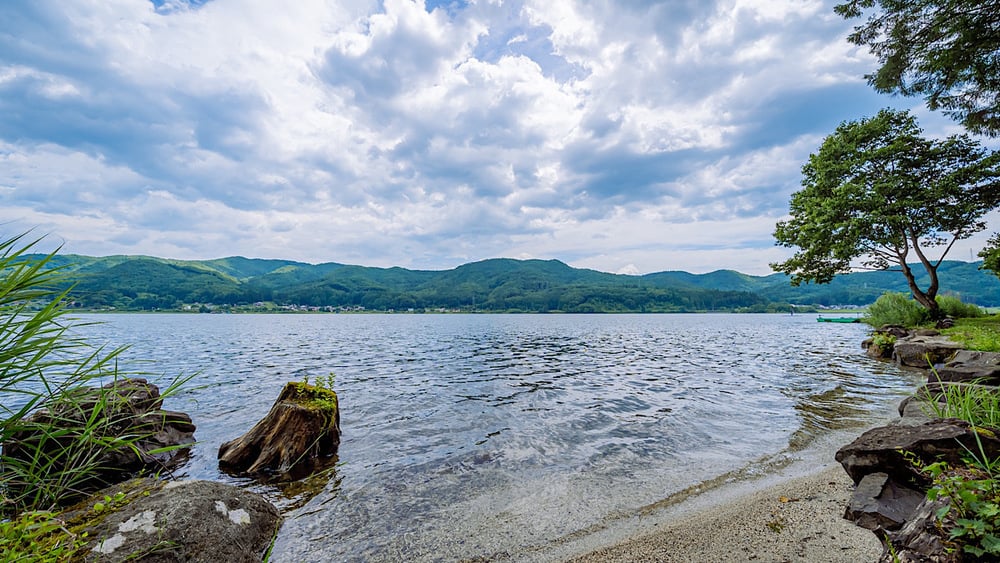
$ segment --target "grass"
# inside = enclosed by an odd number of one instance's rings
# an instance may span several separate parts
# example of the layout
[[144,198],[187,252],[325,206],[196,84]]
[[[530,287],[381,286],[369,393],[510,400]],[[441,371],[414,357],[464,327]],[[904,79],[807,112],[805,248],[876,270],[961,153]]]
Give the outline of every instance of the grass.
[[[112,407],[123,399],[102,385],[128,375],[118,370],[117,359],[125,347],[108,350],[90,344],[72,329],[84,325],[68,316],[66,280],[62,270],[50,264],[55,252],[39,257],[35,250],[42,239],[30,239],[24,234],[0,240],[0,445],[0,560],[63,561],[81,547],[81,538],[66,530],[57,512],[61,507],[104,484],[99,477],[111,452],[136,449],[135,444],[146,436],[140,433],[120,435],[128,417]],[[160,394],[162,398],[176,392],[186,379],[178,378]]]
[[927,403],[932,414],[938,418],[958,418],[969,422],[973,427],[987,429],[995,429],[1000,428],[1000,389],[992,387],[956,384],[944,384],[940,393]]
[[977,318],[968,318],[958,319],[954,327],[943,330],[942,333],[948,336],[953,340],[963,345],[965,349],[992,352],[1000,352],[1000,314]]

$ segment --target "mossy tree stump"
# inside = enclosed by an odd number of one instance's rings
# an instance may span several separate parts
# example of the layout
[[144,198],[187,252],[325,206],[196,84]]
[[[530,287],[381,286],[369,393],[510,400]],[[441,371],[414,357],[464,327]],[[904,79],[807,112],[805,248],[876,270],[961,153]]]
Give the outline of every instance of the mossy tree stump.
[[316,466],[318,462],[335,454],[340,444],[340,427],[339,407],[336,393],[330,389],[301,382],[288,382],[268,414],[248,432],[239,438],[222,444],[219,450],[219,468],[227,472],[278,481],[293,480],[307,476]]

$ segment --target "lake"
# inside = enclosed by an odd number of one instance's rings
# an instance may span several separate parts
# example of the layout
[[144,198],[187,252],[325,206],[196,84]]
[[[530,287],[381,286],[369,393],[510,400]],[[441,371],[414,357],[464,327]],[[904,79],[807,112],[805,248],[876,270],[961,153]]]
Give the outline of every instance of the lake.
[[[166,401],[165,408],[189,413],[198,427],[192,455],[176,476],[238,483],[264,493],[286,510],[286,521],[275,544],[272,561],[451,561],[475,557],[544,560],[554,547],[570,538],[635,517],[638,510],[687,490],[766,472],[816,453],[820,442],[843,434],[843,443],[891,413],[896,402],[915,386],[915,376],[864,356],[859,346],[868,331],[866,325],[817,323],[814,316],[701,314],[683,315],[221,315],[131,314],[80,316],[103,323],[76,329],[98,344],[131,345],[119,365],[145,372],[163,387],[174,375],[197,373],[181,394]],[[295,490],[280,490],[225,476],[215,466],[219,444],[241,435],[266,414],[285,382],[335,374],[342,412],[342,441],[336,465],[321,478]]]

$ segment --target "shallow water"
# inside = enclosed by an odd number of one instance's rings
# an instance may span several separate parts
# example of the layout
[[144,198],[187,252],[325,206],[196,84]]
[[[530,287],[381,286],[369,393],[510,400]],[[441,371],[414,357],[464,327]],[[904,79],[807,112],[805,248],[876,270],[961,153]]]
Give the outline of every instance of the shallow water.
[[169,400],[164,408],[189,412],[198,426],[198,443],[180,475],[240,483],[216,471],[218,444],[241,435],[266,413],[285,382],[334,374],[342,409],[342,442],[336,466],[308,491],[285,492],[257,486],[289,511],[273,552],[272,561],[442,561],[544,552],[553,542],[626,515],[686,489],[735,472],[760,470],[793,457],[831,429],[861,428],[884,415],[913,382],[913,376],[865,357],[858,346],[867,331],[863,325],[819,323],[810,315],[95,315],[103,324],[79,329],[99,343],[132,345],[123,357],[124,367],[148,371],[165,382],[174,374],[198,372],[182,394]]

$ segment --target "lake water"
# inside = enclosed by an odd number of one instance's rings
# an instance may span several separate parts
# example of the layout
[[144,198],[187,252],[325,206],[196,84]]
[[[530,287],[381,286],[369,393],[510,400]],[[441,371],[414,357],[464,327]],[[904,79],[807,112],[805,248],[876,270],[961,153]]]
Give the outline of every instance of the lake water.
[[[86,315],[103,323],[78,329],[99,344],[131,345],[119,365],[148,372],[162,384],[176,374],[198,373],[164,408],[189,412],[197,426],[198,445],[177,475],[239,483],[265,493],[288,512],[271,561],[453,561],[472,557],[540,559],[567,539],[634,517],[638,510],[692,488],[769,470],[808,455],[814,445],[832,432],[856,433],[888,415],[901,396],[914,387],[914,376],[863,356],[859,344],[866,334],[865,325],[818,323],[810,315],[145,315]],[[265,415],[285,382],[325,376],[334,372],[342,411],[342,441],[336,466],[297,491],[257,486],[218,473],[216,459],[219,444],[239,436]]]

